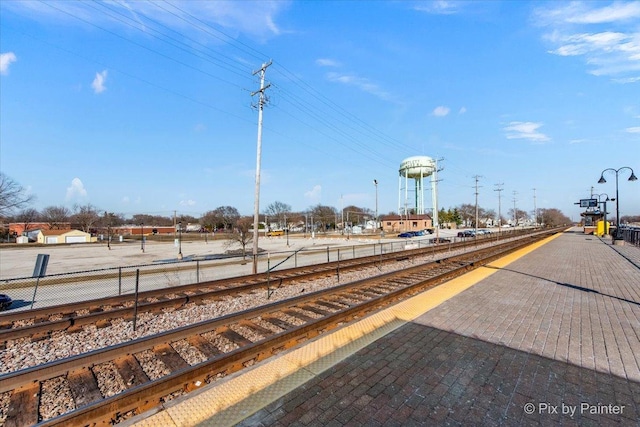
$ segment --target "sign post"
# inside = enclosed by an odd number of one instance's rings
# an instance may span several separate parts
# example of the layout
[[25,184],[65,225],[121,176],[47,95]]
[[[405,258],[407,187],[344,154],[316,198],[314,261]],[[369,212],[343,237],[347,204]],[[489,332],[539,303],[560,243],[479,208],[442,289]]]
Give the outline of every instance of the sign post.
[[37,278],[36,284],[34,290],[34,292],[30,309],[34,309],[33,308],[34,303],[40,278],[45,276],[49,258],[49,254],[38,254],[37,256],[36,263],[34,268],[33,277]]

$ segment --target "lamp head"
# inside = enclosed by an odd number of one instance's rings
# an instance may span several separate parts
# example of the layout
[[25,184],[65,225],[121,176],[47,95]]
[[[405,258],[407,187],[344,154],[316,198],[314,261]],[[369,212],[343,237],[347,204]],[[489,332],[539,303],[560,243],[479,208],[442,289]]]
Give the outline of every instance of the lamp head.
[[631,181],[636,181],[637,179],[637,178],[633,172],[633,170],[631,174],[631,175],[628,180]]
[[602,174],[598,182],[599,184],[606,183],[606,181],[603,176]]

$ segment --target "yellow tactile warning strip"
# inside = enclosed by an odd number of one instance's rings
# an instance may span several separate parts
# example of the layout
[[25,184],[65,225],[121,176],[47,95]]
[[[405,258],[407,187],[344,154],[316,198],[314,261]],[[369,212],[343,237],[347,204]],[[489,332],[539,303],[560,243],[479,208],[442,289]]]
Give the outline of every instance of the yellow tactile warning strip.
[[127,424],[139,427],[154,426],[232,426],[326,370],[381,337],[430,310],[489,276],[509,264],[558,237],[559,233],[493,262],[489,266],[494,268],[482,267],[393,306],[382,310],[333,332],[319,337],[280,356],[266,360],[188,395],[165,404],[164,409],[151,415],[144,414],[131,420]]

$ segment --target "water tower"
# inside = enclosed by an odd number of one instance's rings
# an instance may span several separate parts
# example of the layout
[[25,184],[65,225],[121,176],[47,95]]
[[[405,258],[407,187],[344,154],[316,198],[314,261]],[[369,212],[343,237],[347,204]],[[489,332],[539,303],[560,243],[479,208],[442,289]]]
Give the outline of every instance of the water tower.
[[[401,215],[407,215],[412,207],[415,213],[419,215],[425,214],[424,204],[425,205],[424,191],[426,178],[430,177],[432,193],[433,223],[434,228],[438,226],[437,195],[436,185],[437,167],[436,161],[427,156],[413,156],[403,160],[399,169],[399,196],[398,213]],[[409,180],[413,180],[414,191],[413,206],[409,206]]]

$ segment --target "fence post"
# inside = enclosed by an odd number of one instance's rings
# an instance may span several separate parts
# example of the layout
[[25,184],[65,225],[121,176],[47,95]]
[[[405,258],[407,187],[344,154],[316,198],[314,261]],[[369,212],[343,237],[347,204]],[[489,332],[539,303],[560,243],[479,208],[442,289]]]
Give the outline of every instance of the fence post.
[[39,275],[37,278],[36,284],[35,286],[33,295],[30,309],[33,309],[34,304],[36,296],[38,286],[40,277]]
[[340,250],[341,249],[337,248],[337,281],[339,284],[340,280],[340,263],[339,265],[340,259]]
[[329,245],[328,247],[327,245],[327,263],[331,262],[330,261]]
[[199,283],[199,260],[197,260],[196,263],[196,282]]
[[119,291],[118,295],[121,295],[122,291],[122,267],[119,267],[118,285]]
[[267,252],[267,299],[270,299],[271,294],[272,294],[270,286],[270,254],[271,253]]
[[139,269],[136,269],[135,290],[135,297],[134,310],[133,329],[134,333],[136,330],[137,317],[138,305],[139,281]]

